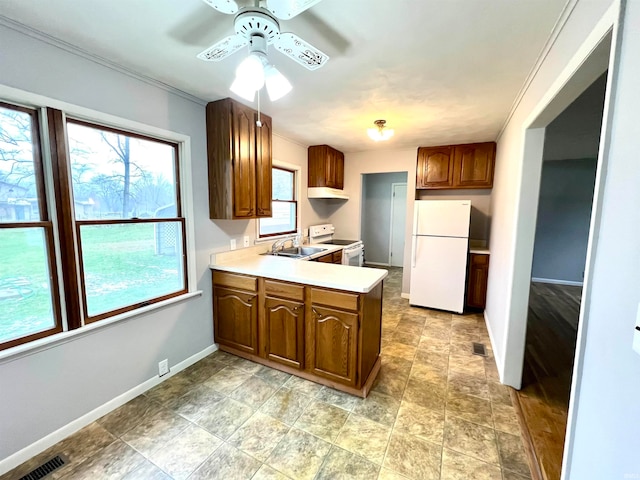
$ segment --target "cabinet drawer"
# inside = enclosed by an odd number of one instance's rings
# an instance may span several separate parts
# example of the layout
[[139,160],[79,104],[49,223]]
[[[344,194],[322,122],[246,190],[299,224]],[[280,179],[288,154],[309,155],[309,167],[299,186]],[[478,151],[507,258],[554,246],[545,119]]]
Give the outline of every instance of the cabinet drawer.
[[326,263],[333,263],[333,258],[332,254],[327,254],[315,259],[319,262]]
[[236,288],[256,292],[257,290],[257,278],[255,277],[244,275],[217,271],[213,271],[213,284]]
[[359,295],[316,288],[311,288],[311,303],[324,305],[336,308],[357,311],[359,303]]
[[304,296],[304,286],[296,284],[265,279],[265,294],[298,300],[303,300]]

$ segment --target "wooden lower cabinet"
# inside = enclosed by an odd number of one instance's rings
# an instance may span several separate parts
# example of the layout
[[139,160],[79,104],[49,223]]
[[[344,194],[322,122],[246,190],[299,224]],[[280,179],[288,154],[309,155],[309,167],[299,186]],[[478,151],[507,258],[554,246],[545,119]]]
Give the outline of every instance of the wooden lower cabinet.
[[486,300],[488,280],[489,258],[489,254],[478,254],[470,253],[467,291],[467,297],[466,301],[467,307],[484,310],[486,304]]
[[[214,322],[215,340],[223,350],[283,371],[353,394],[366,397],[380,368],[382,297],[382,281],[366,294],[338,291],[301,284],[214,271]],[[250,288],[255,285],[254,291],[237,289],[241,285]]]
[[358,321],[358,314],[324,307],[312,304],[311,311],[310,331],[307,338],[314,343],[310,350],[310,369],[314,374],[349,385],[355,385],[357,380],[356,374]]
[[301,369],[304,365],[304,332],[305,306],[302,302],[286,300],[268,296],[265,298],[264,313],[264,353],[267,359],[291,367]]

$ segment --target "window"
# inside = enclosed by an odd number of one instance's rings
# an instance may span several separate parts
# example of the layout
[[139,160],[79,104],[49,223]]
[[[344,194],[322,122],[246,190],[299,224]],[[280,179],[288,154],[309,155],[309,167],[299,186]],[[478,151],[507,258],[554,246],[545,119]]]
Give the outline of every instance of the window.
[[[178,143],[65,117],[63,111],[51,109],[42,110],[50,144],[41,143],[40,110],[0,103],[0,253],[0,350],[62,331],[64,325],[71,330],[86,324],[183,294],[187,292],[186,227],[181,205]],[[44,171],[52,172],[47,191]],[[50,158],[49,168],[44,168],[43,158]],[[61,297],[64,301],[65,323],[62,318]],[[49,217],[55,204],[55,223]]]
[[272,217],[259,219],[259,238],[268,237],[280,235],[297,233],[297,213],[296,180],[297,172],[283,167],[272,167]]

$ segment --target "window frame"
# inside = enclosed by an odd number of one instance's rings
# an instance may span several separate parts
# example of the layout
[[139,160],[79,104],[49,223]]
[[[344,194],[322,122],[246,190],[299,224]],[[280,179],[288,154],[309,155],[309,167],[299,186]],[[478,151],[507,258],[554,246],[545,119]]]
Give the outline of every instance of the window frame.
[[293,200],[281,200],[273,198],[273,192],[272,195],[272,214],[274,210],[273,205],[274,202],[291,203],[295,204],[295,228],[292,230],[277,232],[269,234],[261,234],[260,227],[261,218],[260,217],[256,223],[256,235],[257,241],[267,241],[300,233],[300,213],[299,190],[300,167],[296,165],[292,165],[281,162],[273,161],[271,170],[280,170],[289,172],[293,174],[292,191],[292,196]]
[[41,124],[38,110],[11,103],[0,101],[0,107],[28,114],[31,118],[31,134],[33,153],[34,176],[38,198],[39,221],[17,222],[0,222],[0,229],[29,228],[42,228],[45,246],[46,263],[48,268],[52,310],[54,326],[48,329],[37,332],[0,343],[0,351],[6,349],[52,335],[63,331],[60,291],[59,289],[57,261],[54,236],[55,232],[54,225],[49,214],[49,204],[45,188],[45,177],[42,154],[42,135]]
[[[27,111],[37,123],[39,130],[35,138],[38,142],[40,182],[38,186],[41,221],[47,220],[50,224],[46,241],[48,264],[50,271],[53,307],[56,311],[56,326],[52,329],[0,343],[0,360],[33,351],[78,335],[82,336],[90,331],[176,303],[202,294],[202,290],[197,290],[193,193],[191,165],[191,141],[189,136],[50,98],[11,87],[0,85],[0,104],[9,108]],[[175,170],[176,200],[180,202],[182,233],[182,253],[184,290],[170,295],[139,303],[124,311],[112,311],[99,322],[84,321],[85,311],[81,301],[80,281],[77,270],[67,279],[68,273],[62,261],[66,253],[76,258],[75,236],[77,227],[73,224],[66,232],[74,237],[73,248],[68,249],[69,242],[64,237],[65,224],[61,222],[65,217],[61,212],[64,200],[72,199],[69,191],[61,192],[61,182],[70,169],[66,150],[67,146],[65,129],[67,116],[75,121],[87,123],[98,128],[118,130],[129,136],[137,136],[175,145],[178,166]],[[171,221],[176,222],[176,218],[150,219],[156,222]],[[21,222],[18,227],[29,226],[28,222]],[[69,307],[74,305],[73,298],[77,301],[73,311]],[[70,187],[70,174],[65,182]]]

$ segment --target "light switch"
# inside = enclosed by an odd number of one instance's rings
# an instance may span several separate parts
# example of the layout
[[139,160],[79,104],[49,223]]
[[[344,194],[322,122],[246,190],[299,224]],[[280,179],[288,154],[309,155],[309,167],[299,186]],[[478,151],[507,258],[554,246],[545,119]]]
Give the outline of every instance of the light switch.
[[637,313],[633,339],[633,348],[636,353],[640,354],[640,305],[639,303]]
[[243,239],[243,246],[245,247],[249,247],[250,245],[250,237],[247,235],[245,235]]

